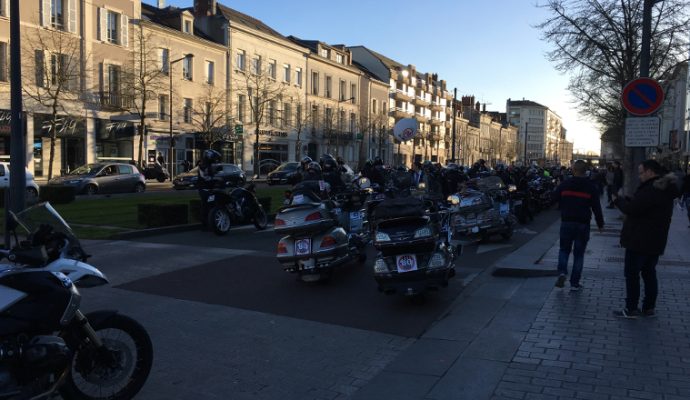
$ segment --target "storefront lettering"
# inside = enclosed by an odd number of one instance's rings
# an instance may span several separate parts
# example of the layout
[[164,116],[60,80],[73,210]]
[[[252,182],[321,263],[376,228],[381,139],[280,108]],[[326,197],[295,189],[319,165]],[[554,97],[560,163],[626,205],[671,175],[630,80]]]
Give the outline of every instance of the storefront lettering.
[[259,133],[264,136],[279,137],[287,138],[288,134],[289,133],[282,131],[264,130],[260,130]]
[[[75,133],[77,128],[78,121],[76,119],[69,117],[61,117],[55,119],[55,125],[56,135],[71,135]],[[49,119],[45,121],[44,120],[41,128],[44,135],[51,135],[51,130],[53,125]]]
[[0,110],[0,124],[9,124],[11,119],[11,112],[6,110]]

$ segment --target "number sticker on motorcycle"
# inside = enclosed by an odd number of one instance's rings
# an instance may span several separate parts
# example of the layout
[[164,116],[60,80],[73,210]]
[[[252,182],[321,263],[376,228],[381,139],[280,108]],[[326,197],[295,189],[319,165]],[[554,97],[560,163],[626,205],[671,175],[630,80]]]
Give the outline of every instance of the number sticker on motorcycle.
[[417,270],[417,263],[415,255],[397,255],[396,258],[396,263],[398,273],[403,273]]
[[308,238],[304,238],[306,239],[300,239],[296,241],[295,242],[295,254],[299,256],[300,255],[306,255],[310,254],[311,248],[310,243],[310,239]]

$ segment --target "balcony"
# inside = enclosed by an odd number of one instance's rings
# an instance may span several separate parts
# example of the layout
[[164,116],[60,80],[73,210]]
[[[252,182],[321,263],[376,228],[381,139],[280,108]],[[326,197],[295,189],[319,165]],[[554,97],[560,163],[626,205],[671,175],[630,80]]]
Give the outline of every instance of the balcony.
[[418,106],[424,107],[428,107],[431,104],[430,101],[428,101],[418,96],[413,99],[413,103]]
[[413,98],[399,89],[396,89],[393,93],[393,97],[395,100],[407,102],[411,101]]
[[452,125],[453,124],[449,121],[445,121],[444,124],[445,128],[447,129],[451,129]]
[[99,93],[100,97],[100,102],[103,108],[110,109],[117,109],[130,108],[132,105],[132,98],[124,96],[118,92],[106,92],[102,91]]
[[430,107],[432,111],[439,112],[439,111],[443,111],[443,106],[440,104],[435,103],[431,103]]
[[396,119],[408,118],[412,116],[412,114],[411,113],[406,111],[401,108],[396,107],[392,112],[392,116]]
[[415,116],[414,116],[417,120],[418,122],[423,123],[427,123],[429,120],[429,118],[420,114],[415,114]]
[[441,126],[443,125],[443,121],[440,120],[440,119],[432,117],[430,122],[432,126]]

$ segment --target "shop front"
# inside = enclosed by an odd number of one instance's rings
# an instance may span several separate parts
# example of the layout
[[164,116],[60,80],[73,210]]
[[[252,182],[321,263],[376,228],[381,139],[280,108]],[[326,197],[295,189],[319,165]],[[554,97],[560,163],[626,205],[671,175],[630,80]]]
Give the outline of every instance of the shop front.
[[114,161],[129,162],[134,160],[134,145],[136,134],[136,130],[133,122],[123,121],[114,121],[103,119],[95,119],[95,126],[96,133],[95,138],[95,147],[96,155],[95,159],[98,161]]
[[283,162],[289,161],[289,146],[288,133],[284,131],[266,130],[261,130],[259,133],[260,142],[259,143],[259,156],[260,174],[266,174],[274,169]]
[[86,126],[84,118],[71,116],[59,116],[53,125],[51,115],[36,113],[34,117],[34,176],[47,176],[50,160],[51,137],[55,137],[55,150],[53,162],[53,176],[71,171],[86,163]]

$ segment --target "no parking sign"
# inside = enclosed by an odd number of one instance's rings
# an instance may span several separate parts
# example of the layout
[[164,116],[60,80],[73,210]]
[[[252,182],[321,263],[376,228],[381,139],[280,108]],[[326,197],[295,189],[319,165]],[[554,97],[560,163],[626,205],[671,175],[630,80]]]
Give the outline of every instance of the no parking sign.
[[630,114],[637,116],[647,116],[657,111],[663,103],[664,97],[663,89],[656,80],[648,78],[637,78],[628,83],[622,91],[621,100],[624,107]]

